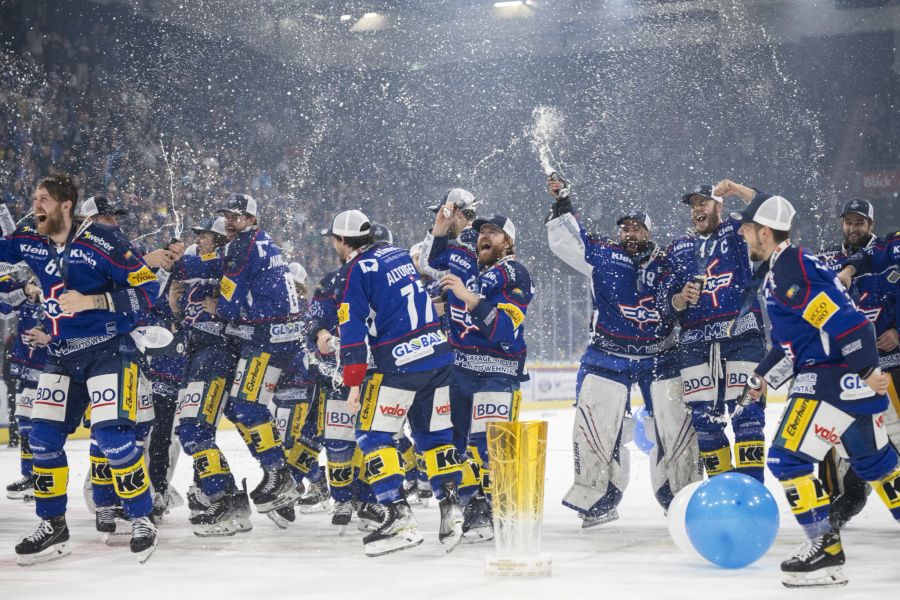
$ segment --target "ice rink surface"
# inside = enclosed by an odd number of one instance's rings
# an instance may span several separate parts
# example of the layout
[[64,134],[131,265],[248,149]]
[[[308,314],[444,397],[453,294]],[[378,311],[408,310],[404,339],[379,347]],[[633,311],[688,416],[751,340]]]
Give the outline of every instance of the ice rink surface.
[[[549,441],[543,548],[553,556],[553,574],[550,578],[515,580],[490,578],[484,574],[483,561],[492,544],[461,546],[449,556],[437,539],[438,511],[436,504],[413,507],[426,540],[420,547],[380,558],[365,558],[355,520],[343,538],[338,536],[326,513],[301,515],[289,530],[280,530],[264,516],[254,514],[254,531],[228,538],[198,539],[191,531],[185,505],[168,514],[160,528],[159,548],[146,565],[139,565],[126,546],[112,547],[102,544],[80,490],[88,465],[88,441],[74,440],[67,445],[71,470],[68,520],[73,554],[57,562],[30,568],[16,567],[13,546],[38,525],[32,506],[3,498],[0,502],[0,588],[3,598],[53,600],[120,598],[126,600],[151,599],[294,598],[451,599],[502,598],[603,599],[864,598],[874,600],[895,597],[900,586],[900,530],[874,493],[862,514],[854,519],[843,535],[849,586],[822,590],[788,590],[780,584],[779,564],[803,539],[778,484],[769,478],[767,484],[779,503],[782,525],[775,545],[759,562],[743,570],[725,570],[684,555],[669,538],[665,517],[650,492],[648,457],[631,446],[632,481],[619,508],[620,521],[583,532],[575,513],[559,504],[571,482],[571,445],[572,409],[523,411],[522,420],[549,420]],[[238,479],[246,476],[251,489],[261,476],[236,431],[221,431],[219,441]],[[5,449],[0,450],[0,471],[4,485],[18,477],[18,452]],[[174,483],[183,494],[190,481],[190,462],[181,456]],[[783,405],[768,408],[769,438]]]

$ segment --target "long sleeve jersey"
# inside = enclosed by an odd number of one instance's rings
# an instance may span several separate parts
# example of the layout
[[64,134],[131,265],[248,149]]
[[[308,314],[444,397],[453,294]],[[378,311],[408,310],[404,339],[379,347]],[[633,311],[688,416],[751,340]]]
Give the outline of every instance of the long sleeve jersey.
[[670,270],[664,277],[658,307],[663,314],[675,312],[672,300],[694,276],[702,276],[704,281],[699,302],[695,305],[689,305],[682,311],[676,312],[681,326],[680,341],[683,345],[716,341],[730,336],[737,337],[750,334],[761,335],[761,313],[758,299],[754,296],[749,310],[729,332],[731,322],[740,314],[744,299],[743,290],[750,283],[752,276],[752,267],[746,242],[739,234],[740,223],[730,218],[723,221],[711,234],[705,236],[687,235],[674,239],[666,251]]
[[340,276],[343,283],[337,315],[341,342],[340,354],[345,386],[357,386],[363,381],[368,365],[367,342],[378,371],[384,373],[418,372],[437,369],[452,363],[452,354],[432,303],[406,250],[381,243],[361,248],[353,254],[342,268]]
[[756,369],[773,387],[780,387],[788,378],[795,377],[791,393],[807,398],[827,401],[839,407],[858,413],[880,412],[886,408],[886,397],[877,395],[860,380],[879,365],[873,325],[855,306],[830,269],[798,247],[783,242],[770,259],[770,271],[766,277],[764,287],[767,312],[771,322],[772,347]]
[[31,369],[42,371],[45,366],[47,358],[47,348],[31,346],[25,343],[23,336],[25,332],[35,328],[45,329],[43,306],[41,302],[32,302],[24,292],[26,281],[16,281],[7,277],[0,280],[0,305],[7,309],[0,312],[10,312],[14,310],[18,313],[16,337],[10,350],[10,361]]
[[655,247],[644,257],[631,257],[620,244],[604,239],[598,239],[588,234],[571,212],[567,203],[562,203],[555,216],[546,223],[551,251],[566,264],[589,278],[593,307],[591,321],[591,348],[604,352],[637,357],[653,355],[675,344],[671,335],[674,322],[673,317],[665,318],[656,305],[663,274],[667,271],[665,256]]
[[[51,246],[50,240],[29,227],[21,227],[8,237],[0,238],[0,261],[14,263],[24,260],[39,279],[43,293],[44,310],[53,339],[50,349],[51,354],[70,354],[84,350],[95,344],[129,332],[135,327],[135,314],[150,310],[156,300],[159,290],[157,277],[132,249],[131,244],[115,230],[93,223],[86,223],[77,229],[69,243],[62,247]],[[86,295],[105,294],[109,310],[88,310],[76,313],[64,313],[59,306],[58,297],[67,290],[74,290]]]
[[[879,336],[887,330],[896,327],[897,301],[896,286],[900,278],[900,272],[894,265],[882,272],[862,274],[854,278],[849,293],[857,307],[875,326],[875,335]],[[837,274],[850,257],[860,250],[884,248],[884,241],[873,235],[862,249],[850,248],[845,244],[830,249],[816,256]],[[880,352],[882,369],[894,369],[900,367],[900,348],[885,352]]]

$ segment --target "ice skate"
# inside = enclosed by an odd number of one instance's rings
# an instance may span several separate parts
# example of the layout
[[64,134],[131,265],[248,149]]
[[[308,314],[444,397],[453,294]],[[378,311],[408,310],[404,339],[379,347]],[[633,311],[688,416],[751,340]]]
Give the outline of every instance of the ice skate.
[[462,529],[462,541],[465,543],[478,543],[492,540],[494,537],[492,511],[490,504],[487,499],[483,494],[477,493],[470,501],[463,511],[464,519]]
[[619,516],[616,508],[613,508],[604,513],[596,515],[589,513],[579,515],[582,519],[582,529],[588,529],[618,520]]
[[155,522],[159,523],[165,515],[167,515],[172,509],[184,505],[184,500],[178,492],[170,486],[164,494],[155,494],[153,501],[153,515]]
[[402,500],[385,506],[385,519],[378,529],[366,536],[363,540],[366,555],[372,557],[379,556],[403,550],[421,544],[424,538],[418,531],[417,524],[409,506],[405,501]]
[[339,535],[343,536],[351,520],[353,510],[351,502],[347,501],[348,502],[336,502],[333,507],[332,514],[332,524],[338,528]]
[[427,508],[433,498],[433,492],[430,483],[427,479],[418,479],[416,482],[416,494],[420,503]]
[[42,520],[36,531],[14,547],[17,555],[17,564],[21,566],[30,566],[47,563],[64,557],[71,553],[69,542],[69,531],[65,519],[65,515],[60,515],[46,520]]
[[286,465],[274,471],[264,471],[263,478],[257,487],[250,493],[250,497],[256,506],[257,511],[263,514],[285,506],[291,506],[299,498],[300,494],[290,470]]
[[21,478],[6,486],[6,494],[8,499],[29,501],[33,501],[34,497],[33,491],[34,489],[33,479],[29,476],[22,476]]
[[209,499],[202,491],[199,486],[191,485],[188,490],[187,495],[187,501],[191,518],[201,513],[206,511],[210,503]]
[[417,484],[416,480],[407,480],[403,480],[401,492],[403,496],[409,504],[419,504],[420,500],[417,493]]
[[149,516],[136,518],[132,522],[132,535],[130,543],[131,552],[137,555],[139,562],[142,564],[148,560],[155,550],[157,545],[157,528]]
[[298,510],[304,514],[327,511],[329,506],[329,495],[326,481],[324,478],[318,481],[310,483],[306,491],[297,502]]
[[356,512],[359,519],[358,530],[363,531],[375,531],[380,527],[384,519],[385,513],[385,509],[383,505],[375,503],[362,503]]
[[441,543],[447,545],[447,552],[450,552],[459,544],[463,537],[464,525],[463,511],[460,507],[457,485],[450,483],[443,484],[444,497],[439,502],[439,508],[441,517],[438,535]]
[[209,504],[205,511],[190,518],[194,534],[200,537],[233,536],[241,528],[236,521],[238,513],[235,503],[235,498],[231,494],[225,493],[219,498]]
[[845,556],[843,552],[839,532],[832,530],[825,534],[805,543],[795,552],[793,556],[781,564],[783,575],[782,584],[788,588],[806,587],[834,587],[848,584],[848,579],[843,573],[842,566],[845,562]]
[[[121,506],[111,506],[109,507],[97,507],[95,514],[95,525],[96,529],[101,535],[101,539],[105,544],[112,545],[118,545],[112,542],[114,537],[129,535],[131,532],[129,521]],[[121,526],[129,523],[127,528]]]

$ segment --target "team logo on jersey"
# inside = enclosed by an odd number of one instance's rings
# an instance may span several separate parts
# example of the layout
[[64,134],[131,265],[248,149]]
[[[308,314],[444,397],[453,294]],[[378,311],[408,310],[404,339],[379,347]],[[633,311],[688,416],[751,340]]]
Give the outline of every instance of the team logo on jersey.
[[451,305],[450,308],[451,321],[457,324],[461,330],[458,334],[458,338],[462,340],[471,332],[479,331],[472,321],[469,313],[466,309]]
[[59,335],[59,325],[58,320],[65,318],[72,318],[75,314],[64,312],[61,308],[58,299],[65,289],[65,283],[59,283],[54,285],[50,289],[50,293],[44,299],[43,306],[46,317],[51,321],[52,327],[52,333],[55,337]]
[[729,287],[731,284],[734,276],[733,272],[713,273],[713,269],[719,264],[720,259],[716,258],[706,267],[706,278],[702,293],[710,295],[713,306],[717,308],[720,306],[719,302],[718,293],[721,289]]
[[649,324],[658,323],[661,321],[659,312],[648,305],[653,302],[653,297],[647,297],[640,300],[637,305],[633,306],[624,304],[619,304],[619,310],[623,317],[638,324],[639,328],[643,330],[644,326]]
[[868,320],[872,323],[876,323],[882,311],[882,307],[866,308],[862,308],[861,305],[866,298],[870,295],[867,291],[861,295],[857,304],[859,305],[858,310],[864,314]]

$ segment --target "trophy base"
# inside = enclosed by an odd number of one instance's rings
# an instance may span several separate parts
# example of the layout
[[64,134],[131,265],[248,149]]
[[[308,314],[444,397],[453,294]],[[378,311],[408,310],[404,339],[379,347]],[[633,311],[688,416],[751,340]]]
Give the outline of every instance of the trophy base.
[[495,556],[485,556],[485,570],[487,575],[502,577],[547,577],[551,575],[552,567],[552,562],[550,554],[542,554],[534,556],[503,557]]

